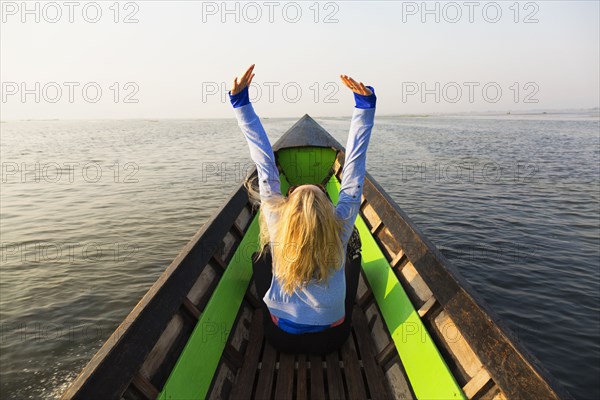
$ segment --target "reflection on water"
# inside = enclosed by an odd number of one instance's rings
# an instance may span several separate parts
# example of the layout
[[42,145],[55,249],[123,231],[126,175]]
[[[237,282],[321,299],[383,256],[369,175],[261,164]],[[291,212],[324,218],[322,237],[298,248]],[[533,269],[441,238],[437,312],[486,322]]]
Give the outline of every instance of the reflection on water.
[[[245,142],[234,120],[133,121],[27,121],[2,123],[1,155],[2,159],[1,219],[2,260],[0,290],[1,342],[1,398],[56,398],[125,317],[178,252],[240,182],[250,162]],[[378,117],[368,155],[369,171],[515,332],[528,349],[578,398],[599,398],[597,377],[600,373],[599,308],[599,126],[597,118],[439,116],[423,118]],[[350,118],[317,118],[317,120],[344,145]],[[270,119],[263,121],[273,143],[296,119]]]

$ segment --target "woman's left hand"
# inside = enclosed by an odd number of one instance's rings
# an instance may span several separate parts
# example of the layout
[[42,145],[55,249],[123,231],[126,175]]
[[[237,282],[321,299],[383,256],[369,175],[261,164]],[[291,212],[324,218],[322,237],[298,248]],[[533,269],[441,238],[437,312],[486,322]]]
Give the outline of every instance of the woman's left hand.
[[231,95],[235,95],[242,91],[248,86],[249,86],[252,80],[255,75],[253,71],[255,64],[252,64],[242,76],[238,83],[238,77],[234,78],[233,87],[231,90]]
[[353,79],[350,77],[346,75],[340,75],[340,77],[343,83],[350,89],[355,93],[365,96],[369,96],[373,94],[374,93],[361,82],[357,82]]

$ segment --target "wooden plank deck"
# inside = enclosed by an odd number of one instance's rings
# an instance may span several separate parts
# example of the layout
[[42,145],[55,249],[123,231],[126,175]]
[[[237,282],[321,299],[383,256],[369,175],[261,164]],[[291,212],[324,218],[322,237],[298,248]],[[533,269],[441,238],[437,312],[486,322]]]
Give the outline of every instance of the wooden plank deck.
[[260,309],[255,311],[250,329],[250,337],[243,364],[238,373],[232,389],[230,398],[235,399],[246,398],[265,399],[372,399],[393,398],[386,384],[382,367],[377,363],[375,346],[372,339],[368,334],[367,320],[361,308],[355,306],[353,318],[353,332],[339,351],[324,356],[301,354],[296,355],[278,352],[265,340],[262,327],[263,315]]

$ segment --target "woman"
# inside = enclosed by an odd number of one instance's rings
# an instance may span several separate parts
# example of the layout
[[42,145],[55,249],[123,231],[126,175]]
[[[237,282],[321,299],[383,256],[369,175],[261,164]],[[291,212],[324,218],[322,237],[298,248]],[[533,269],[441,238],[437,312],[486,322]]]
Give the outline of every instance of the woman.
[[376,99],[373,88],[344,75],[340,76],[341,80],[354,94],[356,105],[353,113],[347,145],[338,204],[333,205],[324,186],[308,184],[290,187],[286,197],[281,194],[279,174],[272,148],[262,125],[249,100],[248,88],[254,76],[252,64],[239,80],[235,78],[229,95],[239,125],[246,138],[252,159],[257,165],[258,194],[248,180],[245,184],[252,199],[260,202],[260,253],[252,260],[257,291],[264,303],[265,321],[265,337],[279,351],[323,354],[336,350],[344,343],[351,330],[351,316],[360,270],[360,254],[347,257],[347,246],[353,235],[354,223],[360,207],[366,160],[366,154],[374,119]]

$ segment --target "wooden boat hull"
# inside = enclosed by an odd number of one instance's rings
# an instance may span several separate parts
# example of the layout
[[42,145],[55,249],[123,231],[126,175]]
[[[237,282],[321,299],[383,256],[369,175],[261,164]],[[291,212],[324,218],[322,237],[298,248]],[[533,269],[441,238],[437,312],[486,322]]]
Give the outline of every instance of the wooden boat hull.
[[[363,241],[363,266],[353,321],[353,334],[338,353],[325,356],[279,354],[264,340],[260,326],[260,306],[251,277],[250,257],[257,244],[257,217],[241,184],[221,208],[194,236],[65,392],[63,399],[279,398],[372,398],[567,399],[571,397],[522,346],[511,332],[372,177],[366,174],[361,210],[357,225]],[[330,176],[328,187],[330,195],[336,196],[343,164],[343,147],[310,117],[306,114],[274,146],[282,177],[282,184],[317,183]]]

